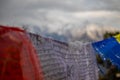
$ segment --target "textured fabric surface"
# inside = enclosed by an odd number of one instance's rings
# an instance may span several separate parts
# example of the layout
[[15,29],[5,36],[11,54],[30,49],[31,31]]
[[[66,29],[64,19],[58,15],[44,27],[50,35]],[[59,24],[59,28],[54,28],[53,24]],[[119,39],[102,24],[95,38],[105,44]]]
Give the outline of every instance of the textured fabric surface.
[[30,38],[32,41],[37,51],[37,56],[38,56],[41,63],[41,64],[43,71],[45,79],[46,80],[97,80],[98,78],[98,69],[96,63],[95,53],[90,43],[82,44],[84,43],[76,42],[66,43],[62,42],[47,38],[37,35],[29,33]]
[[29,39],[26,33],[24,32],[26,31],[20,30],[22,29],[10,27],[0,26],[0,80],[44,80],[43,77],[42,70],[40,66],[40,63],[37,56],[36,57],[36,53],[35,49]]
[[98,54],[103,57],[103,60],[108,59],[112,62],[112,64],[116,65],[120,70],[120,41],[119,43],[120,39],[120,34],[118,35],[114,36],[116,37],[112,37],[96,42],[92,43],[93,47]]

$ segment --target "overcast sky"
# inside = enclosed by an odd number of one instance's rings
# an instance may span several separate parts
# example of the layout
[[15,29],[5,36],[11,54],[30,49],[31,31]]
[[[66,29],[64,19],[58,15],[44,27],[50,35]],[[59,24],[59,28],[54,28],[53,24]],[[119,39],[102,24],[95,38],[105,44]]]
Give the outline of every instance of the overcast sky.
[[79,27],[83,27],[83,25],[92,24],[96,24],[104,26],[120,27],[120,4],[119,6],[120,0],[0,0],[0,24],[7,25],[15,25],[13,26],[22,25],[34,25],[42,27],[47,27],[53,31],[55,31],[61,28],[65,27],[66,24],[73,25],[72,28],[75,25]]

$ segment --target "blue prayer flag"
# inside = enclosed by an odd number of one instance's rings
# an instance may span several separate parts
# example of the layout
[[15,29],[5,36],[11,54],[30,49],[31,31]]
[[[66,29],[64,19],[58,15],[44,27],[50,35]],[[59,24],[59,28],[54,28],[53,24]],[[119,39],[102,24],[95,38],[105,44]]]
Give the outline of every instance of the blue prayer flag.
[[112,37],[109,38],[104,40],[92,43],[92,45],[96,52],[101,55],[104,59],[110,59],[112,63],[116,65],[120,68],[120,33],[119,35]]

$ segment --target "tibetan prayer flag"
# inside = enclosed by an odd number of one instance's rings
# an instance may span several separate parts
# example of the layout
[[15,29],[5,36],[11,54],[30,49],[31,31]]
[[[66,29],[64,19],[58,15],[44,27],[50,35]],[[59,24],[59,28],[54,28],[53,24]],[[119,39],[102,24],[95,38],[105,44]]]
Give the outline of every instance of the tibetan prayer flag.
[[9,27],[5,26],[0,26],[0,80],[43,80],[42,70],[41,69],[39,60],[37,59],[36,52],[34,48],[25,31],[18,28]]
[[115,65],[117,65],[120,69],[120,33],[119,35],[112,37],[109,38],[104,40],[92,43],[92,45],[96,52],[101,55],[104,59],[108,59],[112,61],[111,62]]

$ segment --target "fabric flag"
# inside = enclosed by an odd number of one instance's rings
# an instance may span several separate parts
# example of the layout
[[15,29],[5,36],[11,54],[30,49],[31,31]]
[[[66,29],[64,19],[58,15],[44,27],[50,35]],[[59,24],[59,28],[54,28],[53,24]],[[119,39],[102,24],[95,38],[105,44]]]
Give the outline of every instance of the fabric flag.
[[40,63],[37,57],[36,52],[34,48],[25,31],[18,28],[9,27],[5,26],[0,26],[0,80],[43,80],[43,76],[41,66],[40,68]]
[[120,69],[120,34],[116,35],[118,36],[111,37],[107,39],[100,41],[92,43],[92,45],[96,52],[101,55],[104,59],[110,59],[113,64],[118,66]]
[[34,45],[37,51],[37,54],[40,59],[38,60],[40,60],[44,75],[45,80],[98,80],[98,68],[96,62],[95,53],[93,48],[91,44],[92,43],[86,43],[78,42],[80,41],[74,42],[66,43],[49,38],[48,38],[38,35],[32,33],[28,33],[30,37],[30,38]]

